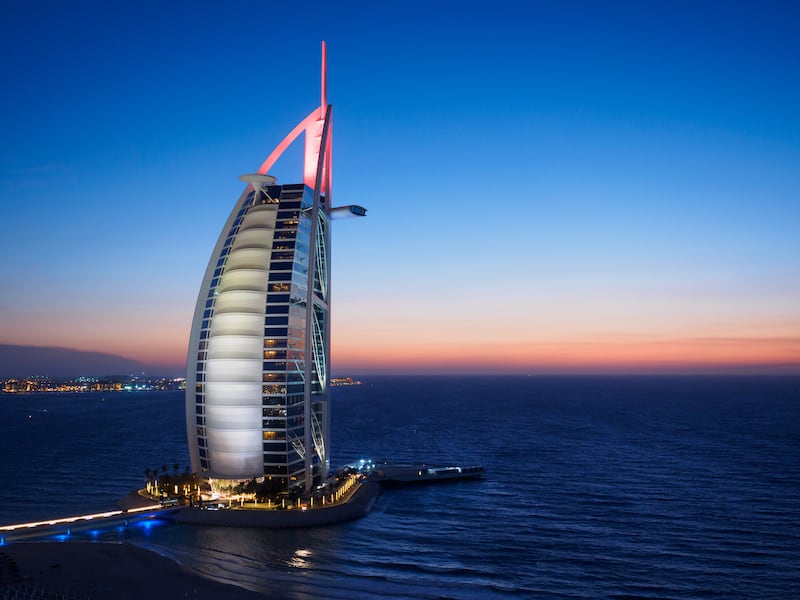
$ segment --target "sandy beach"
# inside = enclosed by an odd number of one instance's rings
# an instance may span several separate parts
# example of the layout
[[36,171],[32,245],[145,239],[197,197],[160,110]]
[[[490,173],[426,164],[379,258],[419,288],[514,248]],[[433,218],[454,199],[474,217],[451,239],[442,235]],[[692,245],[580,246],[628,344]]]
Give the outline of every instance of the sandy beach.
[[200,576],[187,571],[174,561],[151,551],[128,544],[81,542],[16,542],[0,547],[0,598],[14,598],[14,591],[39,591],[42,595],[21,597],[48,598],[63,598],[67,600],[103,599],[108,600],[136,599],[185,598],[216,600],[221,598],[237,600],[263,600],[266,596],[239,587],[226,585]]

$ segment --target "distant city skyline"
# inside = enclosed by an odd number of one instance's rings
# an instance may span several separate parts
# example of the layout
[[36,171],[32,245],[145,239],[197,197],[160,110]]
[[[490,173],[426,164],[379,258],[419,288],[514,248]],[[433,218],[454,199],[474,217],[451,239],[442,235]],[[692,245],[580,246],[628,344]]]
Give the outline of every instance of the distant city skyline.
[[[213,240],[244,186],[237,175],[255,171],[300,112],[314,108],[320,40],[328,41],[329,100],[336,108],[332,203],[369,206],[369,226],[337,221],[333,230],[332,374],[405,373],[800,373],[800,80],[798,73],[800,6],[789,3],[537,3],[465,2],[288,6],[130,3],[106,5],[5,3],[0,9],[5,94],[0,99],[0,210],[3,289],[0,293],[0,344],[60,347],[122,356],[167,374],[183,374],[194,301]],[[302,158],[297,149],[272,170],[286,184]]]

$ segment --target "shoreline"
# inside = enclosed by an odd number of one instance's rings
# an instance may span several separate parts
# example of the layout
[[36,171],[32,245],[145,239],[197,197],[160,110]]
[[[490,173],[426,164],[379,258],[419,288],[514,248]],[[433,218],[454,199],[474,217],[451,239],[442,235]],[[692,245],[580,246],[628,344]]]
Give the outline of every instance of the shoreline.
[[[198,600],[252,600],[278,597],[271,593],[251,590],[233,583],[220,581],[199,573],[170,557],[129,542],[55,541],[27,541],[23,538],[0,544],[0,597],[57,597],[66,600],[117,600],[145,598],[174,598],[189,597]],[[169,519],[179,523],[242,527],[294,528],[331,525],[361,518],[369,513],[381,490],[380,483],[366,482],[359,485],[345,501],[337,505],[309,510],[273,511],[241,510],[208,511],[197,509],[171,509]],[[119,501],[125,505],[134,505],[146,502],[134,491]],[[125,514],[108,517],[108,521],[122,518]]]
[[199,600],[217,600],[221,598],[236,600],[257,600],[276,596],[270,596],[232,584],[227,584],[202,576],[170,558],[153,551],[125,542],[14,542],[0,547],[0,596],[8,592],[38,590],[72,600],[100,599],[177,598],[189,597]]

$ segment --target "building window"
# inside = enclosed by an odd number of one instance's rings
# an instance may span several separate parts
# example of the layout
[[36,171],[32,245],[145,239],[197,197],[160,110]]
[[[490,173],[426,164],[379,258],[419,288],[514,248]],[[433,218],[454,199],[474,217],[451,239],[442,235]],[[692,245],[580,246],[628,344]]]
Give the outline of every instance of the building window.
[[263,364],[263,371],[286,371],[286,362],[270,361],[265,361]]
[[286,442],[263,442],[263,448],[264,452],[279,452],[286,453]]
[[268,395],[284,395],[286,392],[286,385],[271,384],[267,384],[263,386],[263,394]]
[[269,294],[267,297],[267,301],[270,303],[289,303],[289,293],[285,294]]
[[288,469],[286,466],[278,465],[270,465],[264,467],[264,475],[288,475]]
[[263,373],[263,381],[266,383],[273,383],[273,382],[277,383],[286,381],[286,373]]

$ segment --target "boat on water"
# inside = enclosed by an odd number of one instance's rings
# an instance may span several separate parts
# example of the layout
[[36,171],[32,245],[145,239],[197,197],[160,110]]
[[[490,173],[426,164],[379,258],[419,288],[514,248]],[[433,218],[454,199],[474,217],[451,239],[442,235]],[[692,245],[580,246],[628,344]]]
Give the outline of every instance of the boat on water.
[[359,464],[359,471],[368,473],[370,479],[381,483],[390,484],[428,483],[440,481],[479,479],[485,475],[485,467],[481,465],[469,466],[439,466],[404,464],[395,464],[387,462],[373,463],[367,460],[364,464]]

